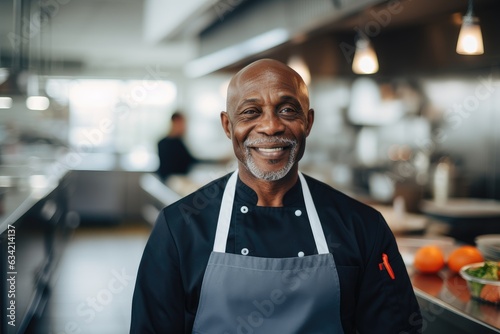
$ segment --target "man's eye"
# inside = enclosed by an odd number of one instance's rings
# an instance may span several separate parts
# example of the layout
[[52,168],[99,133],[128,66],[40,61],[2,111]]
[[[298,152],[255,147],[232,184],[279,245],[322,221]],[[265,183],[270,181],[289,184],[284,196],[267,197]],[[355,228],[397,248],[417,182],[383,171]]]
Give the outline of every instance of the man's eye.
[[280,111],[280,113],[284,113],[288,114],[292,113],[296,113],[296,110],[292,108],[286,107],[288,108],[282,108]]
[[257,113],[257,110],[251,109],[247,109],[249,110],[245,110],[241,113],[247,115],[252,115]]

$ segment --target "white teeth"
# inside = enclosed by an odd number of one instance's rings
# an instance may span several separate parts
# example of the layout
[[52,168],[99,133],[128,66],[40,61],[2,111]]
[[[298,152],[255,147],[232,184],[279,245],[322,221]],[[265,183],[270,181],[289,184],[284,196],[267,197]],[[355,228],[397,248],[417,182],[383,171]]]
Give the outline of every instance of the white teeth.
[[275,148],[258,148],[259,151],[266,152],[274,152],[283,150],[285,148],[279,147]]

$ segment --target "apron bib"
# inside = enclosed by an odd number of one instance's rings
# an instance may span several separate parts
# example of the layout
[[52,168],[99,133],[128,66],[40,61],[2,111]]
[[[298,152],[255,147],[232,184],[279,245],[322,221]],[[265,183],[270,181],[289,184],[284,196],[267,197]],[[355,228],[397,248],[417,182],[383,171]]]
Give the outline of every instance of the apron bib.
[[254,333],[283,334],[303,333],[310,334],[343,333],[340,315],[340,286],[334,258],[329,252],[324,233],[307,184],[302,174],[299,173],[306,208],[318,253],[317,255],[289,258],[265,258],[225,253],[238,174],[237,170],[229,179],[224,192],[216,232],[214,246],[207,265],[203,280],[198,308],[192,334],[250,334]]

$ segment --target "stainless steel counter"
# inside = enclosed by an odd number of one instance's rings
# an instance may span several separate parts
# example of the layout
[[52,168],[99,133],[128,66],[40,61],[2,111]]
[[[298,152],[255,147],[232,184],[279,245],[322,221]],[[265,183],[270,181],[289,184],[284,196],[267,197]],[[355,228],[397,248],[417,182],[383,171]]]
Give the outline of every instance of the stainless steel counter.
[[461,277],[453,273],[448,272],[444,272],[440,275],[427,275],[416,273],[410,276],[421,307],[424,319],[424,327],[428,327],[425,333],[442,333],[442,331],[434,330],[429,330],[439,325],[448,328],[447,332],[460,333],[500,333],[500,308],[492,304],[485,303],[471,298],[467,288],[466,283]]
[[50,163],[35,171],[27,171],[25,167],[21,166],[0,167],[0,234],[4,232],[9,224],[14,224],[37,203],[56,189],[63,177],[67,174],[68,170],[58,169],[56,172],[50,168]]
[[[80,215],[94,215],[100,219],[105,215],[118,217],[122,211],[126,213],[132,210],[139,211],[142,199],[139,192],[139,179],[142,173],[154,170],[154,164],[149,161],[153,159],[149,155],[143,164],[137,164],[128,155],[102,154],[93,154],[89,153],[84,156],[75,156],[74,152],[69,151],[64,155],[49,154],[50,158],[43,159],[30,157],[17,157],[18,164],[9,164],[0,166],[0,234],[4,232],[9,224],[14,224],[37,203],[56,189],[64,177],[71,177],[70,184],[74,187],[79,187],[78,192],[74,192],[69,201],[72,210],[79,211]],[[86,190],[85,194],[81,193]]]
[[67,210],[67,169],[54,169],[50,162],[39,163],[31,165],[5,166],[0,167],[0,186],[2,193],[0,200],[0,266],[0,278],[3,283],[9,278],[9,284],[2,285],[0,292],[0,315],[4,321],[0,321],[0,333],[24,333],[34,315],[38,314],[48,296],[46,292],[52,283],[55,269],[71,230],[70,226],[75,217]]
[[500,306],[481,302],[471,298],[466,282],[461,276],[444,268],[436,274],[423,274],[416,271],[412,266],[413,258],[416,249],[424,244],[438,244],[444,251],[446,255],[459,245],[452,238],[413,238],[397,237],[398,246],[407,266],[414,290],[422,310],[424,333],[452,333],[456,334],[467,333],[500,333]]

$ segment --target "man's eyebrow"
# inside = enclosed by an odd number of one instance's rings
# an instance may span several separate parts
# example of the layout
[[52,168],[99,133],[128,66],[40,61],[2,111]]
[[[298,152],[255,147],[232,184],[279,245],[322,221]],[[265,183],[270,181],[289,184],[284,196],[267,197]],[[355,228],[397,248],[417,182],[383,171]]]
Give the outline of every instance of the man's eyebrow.
[[292,96],[285,95],[280,97],[280,104],[292,103],[295,107],[297,107],[301,109],[303,108],[302,104],[299,98]]
[[288,101],[297,102],[298,104],[299,100],[296,97],[285,95],[283,96],[281,96],[280,99],[281,100],[285,102],[290,102]]
[[250,104],[255,103],[260,101],[260,99],[258,98],[249,98],[244,100],[240,103],[239,103],[237,107],[240,108],[243,106],[247,105],[245,104]]
[[250,98],[243,100],[241,104],[250,103],[252,103],[260,101],[260,99],[258,98]]

